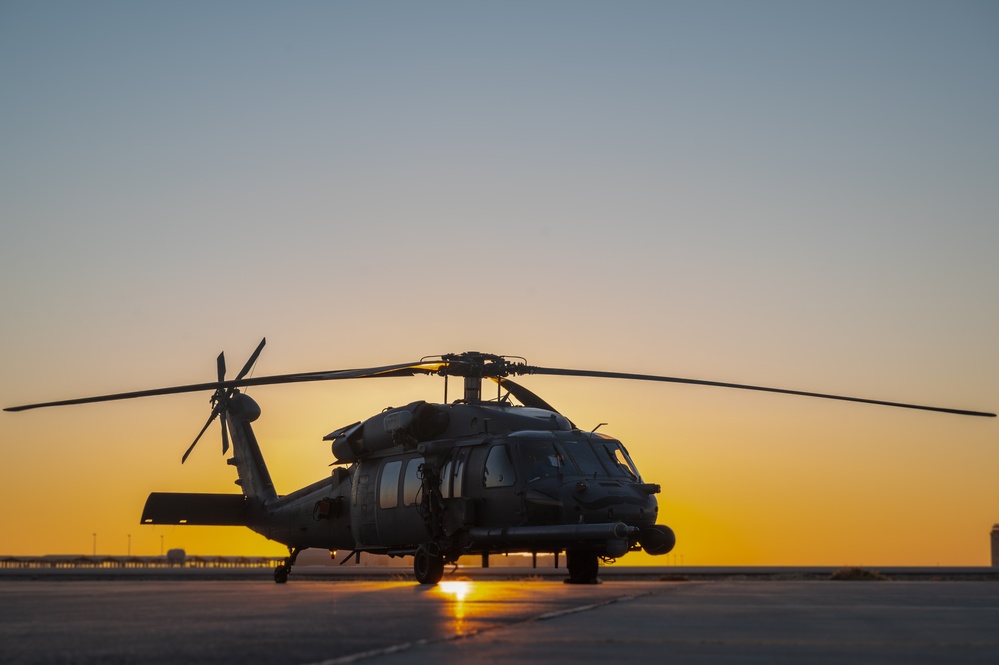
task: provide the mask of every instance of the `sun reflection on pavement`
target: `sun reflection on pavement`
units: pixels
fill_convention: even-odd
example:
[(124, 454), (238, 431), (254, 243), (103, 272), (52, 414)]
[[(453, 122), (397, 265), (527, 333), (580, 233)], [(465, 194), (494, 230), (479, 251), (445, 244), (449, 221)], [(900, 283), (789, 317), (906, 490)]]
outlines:
[[(423, 625), (427, 626), (436, 638), (468, 637), (485, 630), (579, 607), (591, 607), (610, 598), (621, 596), (623, 585), (577, 586), (541, 580), (532, 577), (504, 580), (473, 580), (465, 576), (446, 579), (433, 586), (399, 582), (390, 583), (391, 588), (406, 589), (422, 600), (417, 611), (427, 620)], [(390, 600), (391, 609), (381, 612), (394, 611), (397, 600)]]
[(472, 588), (472, 582), (468, 581), (443, 581), (438, 584), (438, 590), (447, 595), (451, 596), (457, 601), (464, 601), (469, 594)]
[(444, 596), (449, 597), (453, 600), (447, 609), (451, 619), (450, 626), (455, 635), (465, 635), (469, 630), (465, 622), (466, 612), (465, 601), (473, 591), (473, 583), (469, 581), (445, 581), (437, 584), (437, 591)]

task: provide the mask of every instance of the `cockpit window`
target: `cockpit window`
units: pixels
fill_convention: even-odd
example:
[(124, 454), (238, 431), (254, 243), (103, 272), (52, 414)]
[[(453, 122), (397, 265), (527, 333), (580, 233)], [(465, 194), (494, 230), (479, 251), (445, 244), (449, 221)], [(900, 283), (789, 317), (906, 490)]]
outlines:
[(594, 447), (609, 470), (612, 476), (625, 477), (634, 480), (640, 480), (637, 469), (631, 460), (626, 451), (620, 443), (613, 440), (601, 440), (592, 442)]
[(566, 469), (567, 460), (562, 446), (551, 439), (534, 440), (528, 439), (519, 442), (518, 450), (522, 459), (522, 465), (528, 482), (546, 478), (560, 476), (566, 473), (576, 473), (573, 467)]
[(556, 440), (554, 443), (558, 459), (562, 468), (563, 475), (580, 475), (581, 471), (567, 451), (566, 445), (561, 441)]
[(595, 477), (606, 475), (607, 471), (599, 461), (593, 448), (584, 441), (573, 441), (567, 446), (569, 455), (574, 459), (580, 470), (582, 475)]

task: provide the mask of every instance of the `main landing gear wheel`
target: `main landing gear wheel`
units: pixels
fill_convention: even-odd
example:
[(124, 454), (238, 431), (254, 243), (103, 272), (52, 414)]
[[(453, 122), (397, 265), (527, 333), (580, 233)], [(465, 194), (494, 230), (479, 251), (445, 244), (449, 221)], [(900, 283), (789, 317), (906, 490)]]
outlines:
[(296, 561), (298, 555), (303, 548), (290, 548), (290, 555), (286, 558), (284, 563), (276, 567), (274, 571), (274, 581), (279, 584), (283, 584), (287, 582), (290, 572)]
[(566, 554), (567, 566), (569, 577), (564, 581), (568, 584), (598, 584), (598, 579), (599, 563), (597, 553), (583, 550), (567, 550)]
[(435, 585), (442, 579), (445, 565), (444, 558), (439, 554), (432, 553), (430, 548), (425, 545), (420, 545), (415, 553), (414, 562), (414, 571), (417, 581), (422, 584)]

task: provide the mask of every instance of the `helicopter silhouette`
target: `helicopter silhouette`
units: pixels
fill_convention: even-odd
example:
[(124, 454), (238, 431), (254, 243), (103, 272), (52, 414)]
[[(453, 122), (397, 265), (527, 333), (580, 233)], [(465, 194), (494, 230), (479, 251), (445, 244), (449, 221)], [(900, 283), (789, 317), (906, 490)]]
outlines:
[[(530, 366), (524, 358), (472, 352), (426, 357), (415, 363), (246, 378), (265, 344), (263, 339), (234, 379), (227, 380), (224, 353), (217, 356), (217, 381), (211, 382), (42, 403), (6, 408), (13, 411), (211, 390), (212, 410), (204, 426), (182, 456), (183, 464), (212, 423), (220, 418), (223, 455), (234, 450), (227, 463), (235, 467), (242, 494), (150, 493), (142, 512), (141, 524), (244, 526), (288, 547), (289, 555), (273, 572), (276, 583), (286, 582), (300, 552), (310, 547), (349, 552), (341, 563), (362, 552), (397, 557), (412, 556), (415, 577), (422, 585), (439, 583), (446, 566), (464, 555), (481, 555), (485, 566), (491, 554), (542, 553), (566, 554), (567, 583), (596, 584), (601, 560), (610, 561), (640, 549), (654, 556), (668, 554), (677, 542), (671, 528), (658, 522), (658, 484), (645, 482), (622, 442), (602, 433), (583, 431), (539, 396), (508, 377), (524, 375), (547, 375), (638, 380), (741, 389), (981, 417), (996, 414), (751, 385), (633, 373)], [(440, 375), (445, 381), (443, 403), (417, 401), (342, 427), (325, 436), (336, 460), (330, 476), (283, 496), (276, 492), (251, 425), (262, 413), (258, 404), (239, 388), (320, 381), (411, 376)], [(462, 379), (462, 397), (448, 403), (449, 378)], [(487, 379), (497, 383), (496, 399), (483, 400), (482, 383)]]

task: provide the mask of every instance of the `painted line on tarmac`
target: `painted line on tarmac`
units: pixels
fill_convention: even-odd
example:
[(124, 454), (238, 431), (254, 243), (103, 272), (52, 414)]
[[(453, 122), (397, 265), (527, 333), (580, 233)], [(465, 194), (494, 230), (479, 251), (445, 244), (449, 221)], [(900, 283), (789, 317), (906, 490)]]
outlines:
[(611, 598), (602, 602), (584, 605), (545, 613), (508, 624), (500, 624), (456, 635), (450, 635), (437, 638), (426, 638), (380, 648), (307, 664), (303, 665), (346, 665), (373, 658), (395, 654), (424, 646), (472, 638), (482, 633), (503, 628), (508, 628), (537, 621), (546, 621), (573, 614), (590, 611), (621, 602), (628, 602), (644, 596), (650, 595), (666, 589), (657, 589), (643, 593)]
[(399, 653), (413, 648), (465, 636), (451, 636), (434, 640), (430, 639), (423, 639), (382, 648), (358, 653), (332, 659), (321, 661), (308, 665), (345, 665), (367, 659)]

